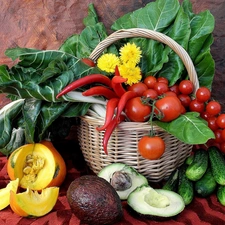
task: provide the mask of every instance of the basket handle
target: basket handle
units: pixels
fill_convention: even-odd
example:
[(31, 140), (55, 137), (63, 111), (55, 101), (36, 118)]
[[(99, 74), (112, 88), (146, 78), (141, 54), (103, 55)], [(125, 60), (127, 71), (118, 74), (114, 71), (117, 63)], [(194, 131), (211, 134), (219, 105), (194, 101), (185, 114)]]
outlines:
[(154, 40), (156, 40), (165, 44), (169, 46), (181, 59), (187, 70), (189, 77), (189, 79), (193, 82), (194, 86), (194, 94), (199, 87), (199, 83), (196, 71), (192, 61), (190, 57), (184, 48), (171, 38), (168, 36), (162, 33), (155, 31), (147, 29), (139, 28), (132, 28), (130, 29), (122, 29), (115, 32), (110, 35), (105, 39), (98, 44), (89, 57), (91, 59), (95, 61), (96, 61), (105, 49), (112, 44), (117, 41), (124, 38), (139, 37), (150, 38)]

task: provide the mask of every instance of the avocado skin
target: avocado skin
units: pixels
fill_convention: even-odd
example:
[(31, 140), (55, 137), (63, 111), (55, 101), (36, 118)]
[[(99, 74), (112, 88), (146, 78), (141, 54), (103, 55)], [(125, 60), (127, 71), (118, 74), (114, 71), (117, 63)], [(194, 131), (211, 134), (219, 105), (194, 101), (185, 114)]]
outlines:
[(117, 193), (113, 187), (104, 179), (93, 175), (86, 175), (78, 178), (73, 181), (70, 185), (67, 191), (67, 196), (68, 202), (73, 213), (80, 219), (82, 223), (86, 224), (95, 225), (102, 225), (113, 224), (120, 221), (123, 216), (123, 211), (121, 201)]

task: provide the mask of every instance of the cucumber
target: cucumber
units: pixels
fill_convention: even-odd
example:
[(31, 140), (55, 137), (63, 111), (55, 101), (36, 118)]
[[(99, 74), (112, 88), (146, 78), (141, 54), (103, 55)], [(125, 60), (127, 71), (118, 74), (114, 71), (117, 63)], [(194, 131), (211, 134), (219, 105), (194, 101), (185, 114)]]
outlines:
[(186, 166), (184, 163), (179, 169), (178, 187), (178, 189), (177, 193), (183, 198), (185, 205), (187, 205), (191, 203), (194, 197), (194, 186), (192, 181), (188, 179), (185, 172), (186, 170)]
[(195, 191), (199, 196), (204, 197), (210, 196), (216, 189), (217, 185), (217, 182), (216, 182), (212, 173), (211, 167), (208, 167), (207, 171), (206, 172), (201, 179), (195, 182), (194, 187)]
[(194, 156), (194, 154), (193, 154), (189, 156), (188, 156), (185, 161), (186, 164), (189, 165), (193, 162)]
[(225, 185), (225, 160), (222, 153), (217, 147), (213, 146), (212, 146), (208, 148), (209, 158), (209, 159), (211, 166), (213, 176), (217, 183), (221, 185)]
[(162, 189), (166, 190), (175, 191), (175, 192), (177, 191), (178, 181), (179, 170), (177, 169), (175, 169), (170, 175), (165, 183), (162, 188)]
[(208, 167), (208, 155), (207, 151), (202, 149), (199, 149), (195, 151), (193, 160), (190, 165), (189, 164), (186, 170), (186, 175), (190, 180), (195, 181), (199, 180), (205, 173)]
[(217, 198), (220, 203), (224, 206), (225, 206), (225, 186), (219, 185), (217, 192)]

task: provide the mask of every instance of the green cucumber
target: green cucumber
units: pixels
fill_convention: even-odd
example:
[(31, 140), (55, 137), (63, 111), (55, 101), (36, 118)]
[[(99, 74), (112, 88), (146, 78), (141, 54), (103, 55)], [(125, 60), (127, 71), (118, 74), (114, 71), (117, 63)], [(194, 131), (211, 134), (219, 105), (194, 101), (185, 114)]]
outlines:
[(163, 186), (162, 189), (166, 190), (175, 191), (175, 192), (177, 191), (178, 181), (179, 170), (177, 169), (175, 169), (170, 175)]
[(224, 206), (225, 206), (225, 186), (219, 185), (217, 192), (217, 198), (220, 203)]
[(189, 156), (188, 156), (185, 161), (186, 164), (189, 165), (193, 162), (194, 156), (194, 154), (193, 154)]
[(221, 185), (225, 185), (225, 160), (222, 153), (217, 147), (213, 146), (212, 146), (208, 148), (209, 158), (209, 159), (211, 166), (213, 176), (217, 183)]
[(186, 166), (184, 163), (179, 169), (178, 187), (178, 189), (177, 193), (183, 198), (185, 205), (187, 205), (191, 203), (194, 197), (194, 185), (192, 181), (188, 179), (185, 172), (186, 170)]
[(206, 172), (201, 179), (195, 182), (194, 187), (195, 191), (199, 196), (204, 197), (210, 196), (216, 189), (217, 185), (217, 182), (216, 182), (212, 173), (212, 171), (210, 167), (209, 166)]
[(190, 180), (195, 181), (199, 180), (205, 173), (208, 167), (208, 155), (207, 151), (202, 149), (199, 149), (195, 151), (193, 160), (190, 165), (189, 164), (186, 170), (186, 175)]

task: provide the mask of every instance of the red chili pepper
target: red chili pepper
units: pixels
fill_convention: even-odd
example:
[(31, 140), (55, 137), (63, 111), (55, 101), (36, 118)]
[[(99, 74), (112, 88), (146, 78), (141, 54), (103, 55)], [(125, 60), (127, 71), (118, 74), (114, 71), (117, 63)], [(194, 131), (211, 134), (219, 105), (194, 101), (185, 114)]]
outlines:
[(112, 120), (115, 112), (115, 110), (118, 104), (119, 100), (118, 98), (113, 98), (109, 100), (108, 101), (106, 107), (106, 112), (105, 121), (103, 126), (95, 128), (99, 131), (101, 131), (107, 128), (107, 127)]
[(99, 95), (103, 96), (107, 99), (109, 99), (116, 98), (117, 96), (115, 92), (108, 88), (103, 86), (94, 86), (96, 87), (91, 87), (91, 88), (83, 92), (82, 93), (83, 96), (99, 96)]
[(123, 86), (122, 83), (127, 81), (128, 80), (120, 76), (119, 70), (117, 65), (116, 67), (115, 70), (115, 75), (112, 79), (112, 87), (114, 91), (118, 96), (119, 97), (121, 97), (126, 91)]
[(88, 58), (82, 58), (81, 61), (87, 65), (91, 67), (95, 67), (95, 62), (92, 60)]
[(137, 97), (137, 94), (133, 91), (128, 91), (124, 93), (121, 97), (119, 101), (117, 109), (117, 113), (116, 117), (117, 121), (118, 121), (121, 114), (124, 109), (126, 104), (128, 100), (132, 98)]
[(111, 120), (105, 131), (103, 139), (103, 147), (105, 154), (109, 155), (108, 154), (108, 149), (107, 151), (108, 142), (111, 136), (111, 135), (118, 124), (126, 118), (122, 115), (118, 118), (120, 119), (118, 121), (115, 116), (113, 119), (114, 120)]
[(62, 97), (60, 96), (64, 95), (73, 90), (83, 86), (86, 85), (97, 82), (97, 83), (101, 83), (106, 85), (107, 86), (111, 87), (111, 79), (108, 77), (102, 74), (91, 74), (74, 81), (64, 88), (56, 97), (57, 98)]
[(112, 82), (114, 82), (116, 84), (121, 84), (126, 82), (127, 80), (127, 78), (124, 78), (120, 76), (115, 76), (112, 78)]

